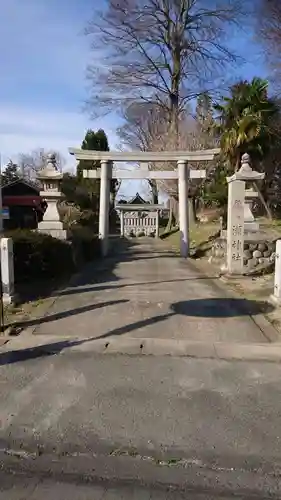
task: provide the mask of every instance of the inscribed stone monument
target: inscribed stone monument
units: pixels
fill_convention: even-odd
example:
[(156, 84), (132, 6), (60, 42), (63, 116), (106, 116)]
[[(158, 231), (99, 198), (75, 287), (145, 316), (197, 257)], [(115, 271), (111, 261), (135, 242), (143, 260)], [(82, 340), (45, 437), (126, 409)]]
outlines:
[(244, 233), (244, 208), (245, 186), (244, 181), (232, 180), (229, 185), (228, 215), (227, 232), (227, 269), (234, 274), (242, 274), (243, 270)]

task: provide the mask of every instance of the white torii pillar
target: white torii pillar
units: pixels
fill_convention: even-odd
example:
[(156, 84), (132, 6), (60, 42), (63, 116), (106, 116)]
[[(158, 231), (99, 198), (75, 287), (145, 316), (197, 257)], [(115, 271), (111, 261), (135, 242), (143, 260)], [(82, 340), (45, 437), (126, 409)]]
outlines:
[(99, 220), (99, 237), (101, 241), (101, 251), (103, 256), (106, 256), (108, 252), (108, 244), (109, 222), (110, 198), (110, 183), (112, 176), (112, 162), (107, 160), (101, 160), (101, 172), (100, 176), (101, 180), (100, 187), (100, 197)]
[(178, 182), (179, 204), (179, 215), (180, 237), (180, 252), (182, 257), (187, 258), (189, 254), (189, 226), (188, 203), (188, 195), (189, 173), (189, 168), (187, 162), (183, 160), (177, 161), (178, 167)]

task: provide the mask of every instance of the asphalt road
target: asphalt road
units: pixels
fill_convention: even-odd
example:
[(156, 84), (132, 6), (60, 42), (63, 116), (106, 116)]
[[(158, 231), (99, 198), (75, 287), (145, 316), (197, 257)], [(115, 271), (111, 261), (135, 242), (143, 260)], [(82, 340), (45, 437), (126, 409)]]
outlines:
[(0, 500), (60, 500), (66, 498), (71, 498), (71, 500), (219, 500), (240, 500), (245, 499), (252, 500), (266, 497), (249, 496), (249, 492), (246, 496), (227, 494), (226, 495), (222, 492), (213, 492), (205, 490), (197, 491), (193, 489), (179, 489), (174, 486), (170, 487), (152, 484), (148, 485), (146, 484), (138, 485), (134, 483), (126, 484), (121, 484), (117, 481), (85, 481), (81, 478), (75, 481), (67, 481), (62, 478), (59, 479), (31, 477), (27, 475), (20, 475), (16, 476), (11, 474), (0, 473)]
[[(58, 483), (74, 482), (72, 500), (76, 489), (79, 499), (88, 493), (88, 485), (83, 486), (84, 479), (91, 480), (91, 487), (102, 479), (109, 482), (103, 494), (110, 495), (111, 483), (118, 480), (118, 492), (128, 482), (134, 486), (136, 498), (145, 498), (153, 492), (155, 498), (165, 498), (163, 489), (173, 485), (178, 489), (192, 489), (191, 498), (230, 498), (234, 494), (243, 498), (281, 498), (281, 440), (280, 425), (281, 403), (280, 392), (281, 366), (275, 363), (247, 362), (229, 362), (217, 360), (151, 356), (144, 357), (116, 355), (99, 356), (92, 353), (65, 353), (10, 363), (0, 367), (0, 462), (4, 476), (20, 477), (19, 488), (23, 488), (22, 479), (27, 476), (41, 479), (32, 495), (43, 488), (42, 480), (52, 472), (52, 498), (56, 498), (56, 488), (65, 488)], [(26, 498), (20, 493), (11, 491), (4, 498)], [(145, 490), (137, 486), (143, 483), (150, 485)], [(0, 480), (2, 489), (9, 479)], [(44, 499), (40, 492), (36, 498)], [(80, 496), (79, 487), (85, 490)]]

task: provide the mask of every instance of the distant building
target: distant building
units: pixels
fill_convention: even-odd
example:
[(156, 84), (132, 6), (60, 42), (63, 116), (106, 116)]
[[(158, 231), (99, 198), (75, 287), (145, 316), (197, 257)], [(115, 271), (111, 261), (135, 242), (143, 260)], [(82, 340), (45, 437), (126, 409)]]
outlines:
[(137, 194), (131, 199), (127, 202), (130, 205), (135, 205), (150, 204), (150, 202), (145, 201), (140, 195), (139, 193), (135, 193)]
[(2, 192), (3, 229), (10, 229), (23, 228), (36, 229), (39, 223), (42, 219), (47, 206), (46, 204), (39, 194), (40, 190), (37, 186), (22, 179), (19, 179), (3, 186), (1, 190)]

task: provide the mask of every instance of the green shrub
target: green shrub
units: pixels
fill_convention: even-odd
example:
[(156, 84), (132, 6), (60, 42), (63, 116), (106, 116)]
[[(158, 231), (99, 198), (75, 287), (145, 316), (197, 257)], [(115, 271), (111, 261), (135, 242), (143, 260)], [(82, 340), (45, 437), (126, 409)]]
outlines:
[(167, 216), (163, 217), (160, 217), (159, 220), (159, 227), (164, 227), (164, 229), (167, 225), (169, 221), (169, 217)]
[(92, 230), (89, 227), (76, 225), (71, 229), (70, 238), (72, 244), (76, 262), (79, 264), (90, 261), (101, 256), (101, 250), (100, 241), (97, 234)]
[(69, 243), (52, 237), (52, 236), (30, 230), (17, 229), (5, 232), (4, 236), (12, 238), (13, 242), (14, 256), (14, 265), (15, 281), (18, 283), (33, 281), (38, 281), (48, 279), (58, 278), (71, 273), (74, 269), (74, 263), (71, 246)]
[(112, 209), (109, 214), (109, 230), (110, 234), (119, 234), (120, 232), (120, 219), (115, 209)]
[(93, 234), (99, 233), (98, 232), (98, 213), (95, 212), (91, 210), (85, 210), (83, 211), (82, 211), (78, 219), (77, 220), (77, 225), (80, 229), (80, 227), (84, 227), (88, 229)]

